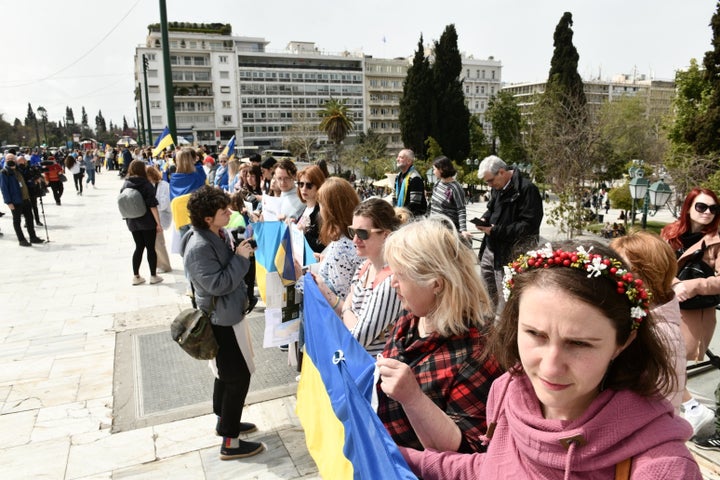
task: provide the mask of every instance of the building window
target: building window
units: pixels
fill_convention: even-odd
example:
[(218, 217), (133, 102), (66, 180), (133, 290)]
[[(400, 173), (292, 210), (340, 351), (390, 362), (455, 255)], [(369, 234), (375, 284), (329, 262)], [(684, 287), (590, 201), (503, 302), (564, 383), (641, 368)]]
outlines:
[(229, 79), (229, 71), (220, 71), (220, 79)]
[(482, 70), (482, 77), (480, 78), (485, 79), (486, 77), (485, 72), (486, 74), (485, 70)]
[(231, 90), (229, 86), (221, 86), (220, 88), (220, 92), (223, 93), (231, 93)]
[(479, 92), (479, 87), (477, 84), (475, 88), (475, 93), (478, 94)]
[(153, 109), (160, 109), (161, 107), (161, 102), (159, 101), (150, 101), (150, 108)]
[(158, 71), (155, 69), (149, 69), (148, 71), (147, 69), (147, 74), (148, 78), (157, 78), (158, 76)]
[(148, 87), (149, 93), (160, 93), (160, 89), (158, 85), (149, 85)]
[(470, 69), (467, 69), (467, 78), (470, 78)]
[(226, 55), (220, 55), (219, 58), (219, 63), (226, 64), (228, 63), (228, 56)]
[(465, 87), (465, 93), (468, 94), (470, 93), (470, 87), (471, 86), (467, 85)]
[(493, 70), (492, 72), (491, 70), (491, 78), (494, 79), (495, 79), (495, 73), (497, 73)]
[(223, 122), (224, 124), (228, 124), (232, 122), (232, 116), (230, 115), (223, 115)]
[(148, 60), (151, 61), (155, 61), (156, 59), (156, 54), (154, 53), (146, 53), (145, 55)]
[(485, 94), (485, 86), (482, 86), (481, 89), (481, 93), (484, 94)]
[(222, 103), (222, 108), (226, 108), (227, 109), (231, 108), (231, 102), (229, 101), (223, 100)]

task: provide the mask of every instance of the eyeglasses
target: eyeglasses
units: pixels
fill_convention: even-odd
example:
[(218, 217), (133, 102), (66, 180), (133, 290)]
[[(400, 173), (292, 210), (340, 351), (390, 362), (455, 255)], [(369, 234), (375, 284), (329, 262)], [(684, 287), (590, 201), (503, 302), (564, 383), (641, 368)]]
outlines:
[(351, 240), (356, 236), (363, 241), (368, 239), (371, 233), (379, 233), (385, 231), (382, 229), (356, 229), (352, 227), (348, 226), (348, 232)]
[(278, 182), (285, 182), (292, 181), (292, 178), (290, 177), (281, 177), (275, 176), (275, 180)]
[(303, 189), (303, 188), (312, 189), (314, 188), (314, 184), (310, 182), (302, 182), (302, 181), (297, 183), (298, 188)]
[(701, 213), (705, 213), (709, 208), (710, 214), (716, 215), (720, 212), (720, 208), (719, 204), (709, 205), (702, 202), (697, 202), (694, 206), (695, 211)]

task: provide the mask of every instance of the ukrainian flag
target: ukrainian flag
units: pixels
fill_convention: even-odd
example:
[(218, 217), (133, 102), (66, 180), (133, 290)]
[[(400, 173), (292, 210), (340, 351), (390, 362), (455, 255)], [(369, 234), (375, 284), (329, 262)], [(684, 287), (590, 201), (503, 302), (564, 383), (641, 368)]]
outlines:
[(274, 260), (275, 266), (284, 286), (292, 285), (296, 280), (295, 266), (294, 266), (292, 246), (290, 229), (283, 222), (284, 230)]
[(155, 157), (160, 153), (167, 147), (175, 144), (170, 133), (168, 126), (165, 127), (161, 134), (159, 135), (154, 144), (154, 148), (152, 152), (152, 156)]
[(310, 274), (304, 276), (304, 307), (305, 353), (303, 357), (302, 372), (298, 386), (296, 411), (305, 432), (307, 447), (317, 465), (321, 478), (336, 479), (382, 479), (386, 480), (415, 479), (392, 439), (370, 405), (370, 401), (374, 384), (374, 360), (352, 336), (323, 297)]
[(221, 154), (224, 154), (228, 156), (228, 160), (232, 160), (235, 156), (235, 146), (236, 138), (234, 134), (226, 146), (222, 151)]
[(258, 246), (255, 252), (256, 268), (256, 283), (263, 302), (267, 303), (267, 298), (266, 294), (267, 286), (267, 276), (274, 273), (277, 274), (277, 270), (275, 261), (280, 243), (283, 237), (284, 231), (287, 227), (283, 222), (275, 221), (277, 222), (264, 222), (252, 223), (254, 235)]

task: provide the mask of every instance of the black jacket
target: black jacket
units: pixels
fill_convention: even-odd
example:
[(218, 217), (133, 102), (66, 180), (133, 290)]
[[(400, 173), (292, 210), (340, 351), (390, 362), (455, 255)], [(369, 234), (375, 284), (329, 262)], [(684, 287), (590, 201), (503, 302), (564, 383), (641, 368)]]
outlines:
[(528, 179), (521, 176), (519, 170), (515, 168), (510, 182), (505, 190), (491, 190), (491, 198), (487, 206), (487, 210), (482, 218), (488, 221), (493, 226), (489, 235), (485, 235), (481, 246), (480, 259), (485, 249), (489, 247), (494, 254), (494, 270), (500, 270), (512, 260), (511, 256), (523, 252), (515, 252), (513, 247), (528, 245), (528, 249), (536, 246), (539, 238), (539, 230), (543, 216), (543, 204), (538, 188)]

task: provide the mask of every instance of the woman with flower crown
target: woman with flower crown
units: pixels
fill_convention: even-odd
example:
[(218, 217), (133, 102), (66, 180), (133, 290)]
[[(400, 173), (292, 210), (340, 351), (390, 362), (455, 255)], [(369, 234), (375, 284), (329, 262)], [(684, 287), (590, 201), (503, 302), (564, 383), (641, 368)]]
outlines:
[(675, 385), (676, 380), (662, 341), (657, 336), (649, 310), (651, 295), (641, 280), (631, 274), (615, 252), (598, 244), (590, 248), (570, 247), (554, 250), (549, 246), (521, 256), (506, 268), (506, 307), (490, 339), (489, 350), (508, 371), (492, 384), (487, 406), (488, 429), (485, 438), (489, 446), (486, 453), (467, 455), (450, 452), (401, 448), (402, 453), (415, 473), (425, 479), (561, 479), (702, 479), (699, 468), (685, 445), (692, 432), (686, 421), (674, 415), (672, 405), (661, 396)]

